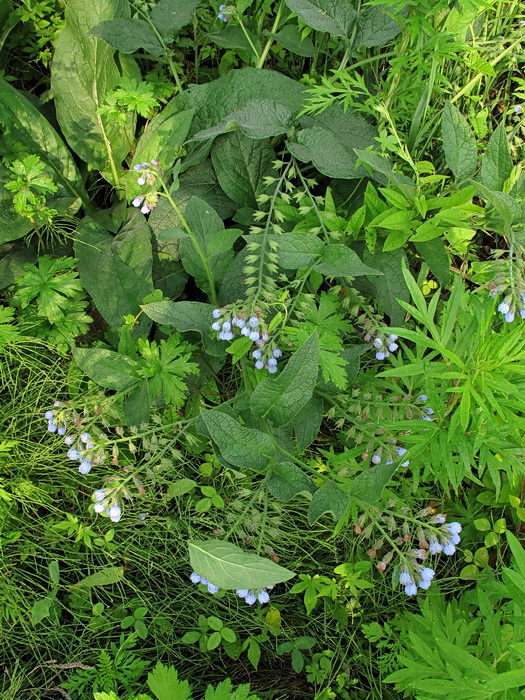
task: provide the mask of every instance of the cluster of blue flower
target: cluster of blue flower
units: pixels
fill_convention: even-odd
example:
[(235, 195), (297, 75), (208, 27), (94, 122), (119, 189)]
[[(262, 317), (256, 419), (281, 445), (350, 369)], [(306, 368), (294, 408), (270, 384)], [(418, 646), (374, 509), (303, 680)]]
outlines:
[[(426, 549), (410, 551), (407, 559), (399, 572), (399, 582), (408, 596), (417, 595), (417, 587), (428, 590), (435, 575), (435, 571), (418, 563), (416, 559), (425, 560), (428, 554)], [(455, 554), (456, 546), (461, 540), (459, 533), (463, 530), (459, 522), (446, 523), (446, 515), (438, 514), (431, 519), (431, 524), (441, 525), (440, 529), (434, 528), (428, 538), (428, 551), (432, 555), (444, 554), (450, 556)]]
[[(155, 182), (157, 173), (154, 169), (158, 164), (158, 160), (152, 159), (153, 161), (134, 165), (133, 168), (136, 171), (141, 171), (141, 175), (138, 178), (137, 183), (141, 186), (145, 185), (152, 186)], [(137, 208), (140, 207), (143, 214), (147, 214), (156, 207), (158, 197), (158, 193), (152, 192), (145, 195), (137, 195), (132, 201), (132, 205)]]
[[(258, 600), (260, 604), (265, 604), (269, 602), (270, 598), (268, 591), (273, 589), (273, 586), (267, 586), (266, 588), (260, 589), (237, 589), (235, 591), (239, 598), (243, 599), (247, 604), (251, 606)], [(219, 591), (219, 587), (208, 581), (205, 577), (201, 576), (195, 572), (191, 572), (190, 579), (194, 584), (202, 584), (206, 586), (208, 590), (208, 592), (214, 595)]]
[[(498, 306), (498, 311), (503, 315), (504, 319), (508, 324), (514, 321), (516, 313), (515, 309), (511, 308), (511, 299), (507, 298), (505, 301), (501, 302)], [(521, 317), (525, 319), (525, 293), (521, 293), (521, 298), (523, 306), (519, 311)]]
[(219, 340), (231, 341), (235, 336), (235, 328), (239, 329), (240, 335), (249, 338), (257, 347), (251, 354), (255, 362), (255, 369), (261, 369), (266, 368), (270, 374), (277, 372), (277, 361), (282, 355), (282, 351), (277, 347), (273, 347), (268, 343), (269, 335), (262, 326), (262, 322), (258, 316), (252, 313), (247, 319), (243, 313), (237, 313), (233, 315), (227, 314), (225, 310), (217, 308), (212, 311), (212, 315), (215, 320), (210, 327), (216, 332)]
[(398, 336), (394, 334), (390, 334), (386, 336), (376, 332), (374, 337), (369, 333), (366, 334), (364, 338), (366, 342), (371, 342), (373, 346), (377, 350), (376, 355), (376, 360), (383, 360), (389, 357), (390, 353), (394, 353), (398, 350), (399, 346), (396, 341), (398, 340)]
[(120, 521), (122, 514), (122, 509), (118, 504), (114, 496), (112, 498), (113, 489), (99, 489), (94, 492), (93, 497), (95, 501), (93, 508), (94, 512), (98, 514), (105, 512), (109, 517), (111, 521), (117, 523)]
[[(78, 470), (80, 474), (87, 475), (91, 471), (93, 464), (93, 450), (95, 450), (95, 444), (92, 440), (92, 436), (87, 432), (84, 432), (76, 438), (70, 435), (64, 438), (65, 444), (70, 448), (67, 453), (68, 458), (73, 461), (79, 461), (80, 465)], [(53, 433), (56, 432), (60, 435), (65, 435), (67, 428), (63, 411), (56, 412), (49, 410), (45, 412), (44, 416), (48, 422), (48, 431)], [(54, 401), (54, 407), (58, 408), (62, 405), (60, 401)], [(76, 429), (80, 431), (80, 425)]]
[(224, 4), (219, 6), (219, 14), (217, 15), (218, 19), (222, 20), (222, 21), (226, 22), (228, 21), (228, 17), (223, 13), (228, 9), (226, 5), (224, 5)]
[[(422, 420), (433, 422), (433, 418), (432, 417), (434, 414), (434, 410), (430, 407), (426, 407), (424, 410), (424, 415), (422, 416)], [(424, 394), (422, 394), (418, 396), (418, 400), (424, 403), (428, 400), (428, 396)]]

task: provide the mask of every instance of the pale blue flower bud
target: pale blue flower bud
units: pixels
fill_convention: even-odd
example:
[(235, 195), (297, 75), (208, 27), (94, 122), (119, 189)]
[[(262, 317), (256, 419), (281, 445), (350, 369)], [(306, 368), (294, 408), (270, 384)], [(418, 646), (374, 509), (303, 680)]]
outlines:
[(212, 323), (211, 328), (215, 331), (220, 331), (222, 326), (221, 327), (221, 323), (219, 321), (215, 321), (217, 322)]
[(251, 606), (252, 605), (256, 602), (257, 599), (255, 594), (253, 592), (249, 592), (246, 596), (245, 599), (246, 603)]
[(378, 349), (382, 347), (383, 343), (382, 339), (378, 337), (379, 338), (375, 338), (373, 342), (373, 346)]
[(87, 432), (85, 432), (81, 434), (80, 439), (83, 443), (87, 443), (91, 438), (92, 436)]
[(220, 13), (217, 15), (218, 19), (219, 19), (225, 22), (227, 21), (227, 17), (224, 14)]
[(415, 584), (413, 583), (408, 583), (410, 584), (406, 585), (404, 589), (407, 596), (413, 596), (417, 594), (417, 588)]
[(403, 447), (398, 447), (396, 451), (397, 455), (400, 456), (404, 455), (407, 451), (407, 449)]
[(109, 510), (109, 517), (111, 521), (117, 523), (120, 521), (122, 513), (121, 507), (115, 504)]
[(78, 460), (79, 458), (79, 452), (75, 449), (69, 449), (67, 453), (67, 457), (71, 460)]
[(219, 587), (209, 582), (208, 582), (207, 586), (208, 592), (212, 594), (212, 595), (216, 594), (219, 590)]
[(268, 366), (268, 368), (273, 367), (277, 367), (277, 361), (274, 357), (270, 357), (267, 362)]
[(374, 454), (371, 460), (373, 464), (380, 464), (381, 460), (381, 455), (379, 454)]
[(430, 580), (421, 579), (418, 583), (419, 587), (425, 590), (428, 590), (431, 585), (432, 581)]
[(515, 318), (515, 313), (511, 311), (510, 311), (504, 315), (504, 320), (509, 323), (513, 322)]
[(74, 439), (72, 436), (68, 436), (64, 439), (64, 443), (69, 446), (70, 446), (74, 443)]
[(506, 314), (510, 311), (510, 306), (508, 302), (501, 302), (498, 307), (498, 311), (505, 315)]
[(247, 589), (236, 589), (235, 593), (241, 598), (244, 599), (249, 594), (249, 590)]
[(435, 575), (435, 571), (428, 567), (422, 567), (419, 571), (420, 576), (422, 580), (426, 580), (430, 581), (433, 579)]
[(133, 167), (133, 168), (135, 171), (139, 171), (143, 169), (143, 164), (135, 164)]
[(98, 489), (93, 493), (93, 497), (94, 497), (96, 501), (103, 501), (106, 496), (106, 490), (104, 489)]
[(140, 196), (136, 196), (132, 201), (132, 205), (137, 208), (141, 206), (144, 199), (144, 195), (138, 195)]
[(138, 185), (143, 186), (146, 182), (146, 178), (142, 176), (140, 176), (137, 180)]
[(149, 214), (150, 210), (147, 204), (145, 203), (141, 208), (141, 213), (145, 214), (143, 215)]
[(200, 579), (200, 583), (207, 586), (209, 582), (206, 578), (201, 576)]
[(428, 400), (428, 396), (426, 394), (422, 394), (418, 396), (418, 400), (424, 402), (426, 402)]
[(443, 548), (443, 553), (447, 555), (447, 556), (451, 556), (454, 555), (456, 550), (454, 545), (451, 543), (447, 543)]
[(261, 604), (269, 603), (270, 597), (267, 591), (263, 589), (260, 589), (258, 593), (258, 599)]
[(222, 330), (226, 331), (230, 331), (231, 329), (231, 322), (228, 320), (227, 320), (222, 323)]
[(49, 421), (51, 421), (54, 417), (54, 412), (49, 410), (45, 412), (44, 417)]
[(259, 349), (256, 349), (256, 350), (252, 352), (252, 357), (257, 360), (261, 359), (262, 353), (263, 352)]
[(428, 408), (425, 408), (425, 413), (430, 416), (434, 414), (434, 410), (430, 407), (426, 407)]
[(399, 348), (398, 344), (394, 342), (393, 342), (388, 345), (388, 347), (389, 351), (393, 353)]
[(254, 342), (259, 340), (260, 336), (259, 332), (256, 330), (252, 330), (251, 332), (250, 330), (248, 337)]
[(282, 352), (279, 348), (275, 348), (273, 351), (273, 356), (278, 359), (279, 358), (282, 356)]
[(269, 373), (272, 374), (273, 374), (277, 372), (277, 366), (272, 365), (268, 364), (268, 368), (267, 368)]
[(197, 584), (201, 582), (201, 577), (196, 572), (192, 572), (191, 576), (190, 574), (190, 580), (193, 582), (191, 583)]
[(390, 460), (390, 459), (386, 461), (385, 464), (388, 465), (393, 464), (393, 460)]
[(57, 431), (59, 435), (64, 436), (66, 432), (66, 427), (62, 426), (63, 427), (59, 427)]
[(146, 519), (147, 515), (147, 513), (139, 513), (137, 516), (137, 517), (140, 521), (144, 521)]
[(94, 512), (98, 514), (102, 513), (105, 509), (105, 504), (101, 502), (96, 502), (93, 507)]
[(405, 586), (411, 583), (412, 581), (411, 577), (407, 569), (405, 568), (406, 569), (401, 569), (399, 576), (399, 583), (404, 586)]
[(92, 465), (90, 461), (81, 461), (80, 465), (78, 470), (80, 474), (85, 475), (89, 474), (92, 468)]
[(428, 421), (432, 422), (432, 418), (430, 416), (426, 415), (422, 417), (422, 420)]
[(376, 354), (376, 359), (379, 360), (384, 360), (386, 357), (386, 353), (382, 351), (378, 351)]
[(256, 328), (259, 324), (259, 321), (257, 317), (255, 316), (251, 316), (249, 320), (249, 324), (252, 328)]
[(458, 545), (460, 543), (461, 539), (459, 535), (453, 534), (450, 538), (450, 543), (454, 545)]
[(212, 313), (213, 318), (217, 319), (221, 317), (222, 313), (221, 309), (217, 308), (213, 310)]
[(398, 338), (398, 336), (394, 334), (389, 334), (388, 337), (392, 342), (396, 341)]
[(443, 550), (443, 546), (436, 540), (431, 540), (429, 544), (429, 550), (432, 555), (440, 554)]
[(256, 369), (260, 369), (259, 370), (264, 368), (264, 363), (262, 360), (258, 360), (255, 364)]
[(57, 431), (57, 424), (53, 423), (55, 422), (51, 420), (48, 423), (48, 428), (47, 428), (49, 432), (53, 433)]
[(460, 523), (455, 521), (453, 522), (449, 523), (448, 522), (447, 527), (450, 533), (456, 535), (462, 532), (462, 527)]
[(85, 444), (85, 448), (86, 450), (90, 450), (94, 448), (95, 446), (95, 444), (91, 442), (89, 442)]

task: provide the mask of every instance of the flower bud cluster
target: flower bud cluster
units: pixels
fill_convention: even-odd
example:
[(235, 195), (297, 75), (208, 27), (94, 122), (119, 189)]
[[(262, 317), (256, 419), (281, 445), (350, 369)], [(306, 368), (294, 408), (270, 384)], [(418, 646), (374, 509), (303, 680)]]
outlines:
[[(273, 586), (268, 586), (264, 589), (238, 589), (235, 591), (239, 598), (243, 599), (247, 604), (251, 606), (258, 600), (260, 604), (265, 604), (269, 602), (270, 598), (268, 591), (273, 589)], [(214, 595), (219, 591), (219, 587), (209, 581), (195, 572), (191, 572), (190, 579), (194, 584), (202, 584), (206, 586), (208, 590), (208, 592)]]
[(394, 334), (385, 335), (381, 331), (377, 331), (373, 334), (367, 333), (364, 338), (366, 342), (370, 342), (376, 350), (376, 359), (381, 361), (389, 357), (391, 353), (394, 353), (398, 350), (399, 346), (397, 342), (398, 336)]
[(248, 338), (254, 343), (255, 347), (251, 353), (256, 369), (266, 369), (272, 374), (277, 372), (278, 359), (282, 356), (282, 351), (269, 340), (269, 333), (260, 312), (249, 314), (242, 312), (233, 313), (225, 309), (215, 308), (212, 313), (214, 321), (211, 325), (212, 330), (216, 332), (218, 340), (233, 341), (237, 330), (240, 335)]
[[(76, 436), (68, 435), (64, 438), (64, 442), (69, 448), (67, 453), (68, 460), (81, 462), (78, 470), (80, 474), (85, 475), (89, 474), (94, 464), (100, 460), (100, 451), (90, 433), (84, 432)], [(65, 435), (67, 428), (67, 420), (69, 412), (64, 409), (57, 411), (53, 411), (49, 410), (45, 412), (44, 416), (48, 422), (48, 431), (53, 433), (56, 432), (60, 435)], [(61, 402), (55, 400), (54, 408), (61, 408)], [(76, 424), (75, 429), (80, 432), (81, 426)]]
[[(377, 508), (362, 515), (356, 523), (355, 532), (361, 535), (363, 539), (370, 537), (374, 529), (374, 524), (381, 522), (381, 537), (368, 551), (369, 556), (375, 559), (387, 540), (392, 546), (375, 566), (380, 572), (384, 572), (396, 555), (400, 563), (398, 581), (408, 596), (416, 595), (418, 587), (425, 590), (429, 588), (436, 572), (421, 563), (426, 561), (428, 557), (442, 553), (448, 556), (453, 556), (460, 541), (461, 526), (458, 522), (446, 523), (446, 514), (440, 513), (436, 514), (431, 506), (420, 511), (416, 517), (411, 517), (409, 508), (403, 507), (396, 512), (388, 511), (381, 513)], [(401, 550), (412, 543), (415, 538), (418, 549), (413, 546), (407, 551)], [(388, 504), (393, 507), (395, 500)], [(411, 531), (415, 526), (415, 532)]]
[[(152, 159), (153, 161), (134, 165), (133, 169), (140, 172), (137, 182), (140, 186), (147, 185), (150, 187), (154, 186), (157, 176), (157, 172), (158, 160)], [(158, 193), (155, 192), (151, 192), (145, 195), (137, 195), (132, 201), (133, 206), (140, 209), (143, 214), (149, 214), (156, 206), (158, 199)]]
[(117, 523), (120, 521), (122, 514), (122, 509), (118, 502), (115, 492), (115, 489), (111, 488), (97, 489), (93, 494), (93, 499), (95, 502), (93, 508), (94, 512), (98, 514), (105, 513), (113, 523)]
[(229, 18), (228, 11), (229, 8), (225, 5), (223, 4), (219, 6), (219, 12), (217, 16), (218, 18), (219, 19), (225, 22), (227, 22)]
[[(498, 310), (503, 316), (505, 322), (509, 323), (513, 322), (518, 311), (517, 306), (513, 304), (512, 296), (507, 296), (503, 302), (498, 305)], [(519, 312), (522, 318), (525, 318), (525, 293), (521, 293), (521, 300), (522, 306), (519, 310)]]
[[(434, 411), (432, 408), (428, 406), (428, 407), (424, 408), (424, 414), (421, 416), (422, 420), (433, 422), (433, 420), (432, 416), (434, 415)], [(426, 394), (422, 394), (417, 397), (418, 401), (425, 403), (428, 399), (428, 397)]]

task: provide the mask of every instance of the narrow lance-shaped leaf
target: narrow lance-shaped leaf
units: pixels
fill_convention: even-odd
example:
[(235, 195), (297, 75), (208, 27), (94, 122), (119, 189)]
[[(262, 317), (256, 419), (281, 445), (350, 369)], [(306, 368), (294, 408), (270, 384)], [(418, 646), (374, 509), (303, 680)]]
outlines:
[(220, 588), (228, 590), (243, 589), (259, 589), (289, 580), (295, 573), (267, 559), (252, 553), (245, 552), (239, 547), (231, 543), (218, 540), (195, 541), (188, 541), (191, 565), (195, 572)]

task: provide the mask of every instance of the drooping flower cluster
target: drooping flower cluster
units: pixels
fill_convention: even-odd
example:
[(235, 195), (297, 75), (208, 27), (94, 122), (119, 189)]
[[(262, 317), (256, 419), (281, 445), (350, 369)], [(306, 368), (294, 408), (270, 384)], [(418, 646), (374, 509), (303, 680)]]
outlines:
[[(267, 586), (266, 588), (260, 589), (238, 589), (235, 591), (239, 598), (243, 599), (247, 604), (251, 606), (258, 600), (260, 604), (265, 604), (269, 602), (270, 598), (268, 591), (273, 589), (274, 586)], [(209, 593), (214, 595), (219, 591), (219, 587), (209, 581), (204, 577), (193, 571), (189, 579), (195, 584), (202, 584), (206, 586)]]
[(219, 12), (217, 16), (218, 18), (219, 19), (225, 22), (227, 22), (229, 18), (226, 14), (223, 13), (227, 12), (228, 8), (225, 4), (219, 6)]
[(212, 313), (214, 321), (211, 325), (212, 330), (216, 332), (219, 340), (232, 341), (237, 329), (241, 336), (248, 338), (254, 343), (255, 347), (251, 353), (256, 369), (266, 369), (272, 374), (277, 372), (277, 361), (282, 355), (282, 351), (273, 343), (269, 339), (268, 329), (260, 312), (249, 314), (242, 312), (229, 311), (225, 309), (215, 308)]
[(399, 582), (408, 596), (417, 595), (417, 587), (428, 590), (435, 575), (435, 571), (418, 563), (418, 559), (423, 561), (427, 558), (429, 553), (434, 556), (442, 553), (449, 556), (453, 556), (461, 539), (459, 533), (463, 530), (459, 522), (446, 523), (446, 515), (438, 514), (431, 519), (430, 523), (442, 525), (439, 529), (433, 528), (426, 542), (428, 549), (424, 548), (410, 552), (399, 572)]
[[(89, 432), (84, 432), (76, 436), (68, 435), (64, 438), (64, 442), (70, 449), (66, 452), (69, 460), (81, 462), (78, 470), (80, 474), (85, 475), (89, 474), (98, 456), (98, 450), (92, 437)], [(65, 435), (67, 428), (67, 411), (63, 409), (58, 411), (53, 411), (49, 410), (45, 412), (44, 416), (48, 422), (48, 432), (56, 432), (60, 435)], [(61, 402), (55, 401), (54, 408), (62, 408)], [(80, 433), (81, 425), (75, 425), (76, 430)]]
[(105, 513), (113, 523), (117, 523), (120, 521), (122, 514), (122, 509), (118, 502), (115, 489), (111, 488), (97, 489), (93, 494), (93, 499), (95, 502), (93, 508), (94, 512), (98, 514)]
[[(157, 177), (157, 170), (158, 162), (155, 158), (151, 160), (153, 161), (134, 165), (133, 169), (140, 172), (137, 182), (140, 186), (147, 185), (151, 187), (154, 185)], [(132, 201), (132, 205), (135, 207), (141, 207), (140, 211), (144, 214), (149, 214), (156, 206), (158, 199), (158, 192), (151, 192), (145, 195), (137, 195)]]
[[(517, 309), (516, 306), (511, 306), (512, 302), (511, 298), (507, 297), (505, 300), (498, 305), (498, 311), (503, 315), (504, 319), (507, 323), (513, 322), (515, 318)], [(521, 299), (523, 306), (518, 310), (522, 318), (525, 318), (525, 293), (521, 293)]]
[[(424, 409), (424, 414), (421, 416), (422, 420), (428, 421), (429, 422), (433, 422), (433, 418), (431, 417), (434, 415), (434, 411), (431, 407), (427, 407), (425, 408)], [(422, 394), (418, 396), (418, 401), (425, 403), (428, 399), (428, 395)]]
[(398, 350), (399, 346), (396, 341), (398, 340), (398, 336), (394, 334), (385, 335), (379, 330), (373, 334), (367, 333), (364, 338), (366, 342), (371, 342), (374, 348), (376, 348), (376, 359), (381, 361), (389, 357), (391, 353), (394, 353)]

